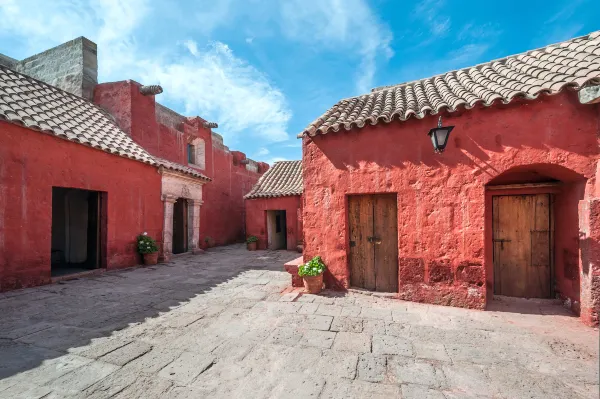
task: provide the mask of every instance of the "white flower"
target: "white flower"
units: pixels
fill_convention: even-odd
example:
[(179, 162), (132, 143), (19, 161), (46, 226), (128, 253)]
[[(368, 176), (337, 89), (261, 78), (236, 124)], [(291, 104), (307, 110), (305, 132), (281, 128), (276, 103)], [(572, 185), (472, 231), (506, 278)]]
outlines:
[(147, 236), (147, 232), (144, 232), (143, 235), (146, 236)]

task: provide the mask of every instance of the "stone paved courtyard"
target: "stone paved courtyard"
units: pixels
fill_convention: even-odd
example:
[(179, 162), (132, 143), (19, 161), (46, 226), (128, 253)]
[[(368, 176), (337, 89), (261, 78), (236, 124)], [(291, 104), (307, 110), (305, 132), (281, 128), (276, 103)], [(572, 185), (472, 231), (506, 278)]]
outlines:
[(299, 256), (292, 252), (246, 251), (241, 245), (212, 249), (204, 255), (181, 257), (167, 265), (114, 272), (37, 288), (0, 294), (0, 397), (5, 398), (285, 398), (490, 398), (598, 398), (598, 330), (586, 327), (560, 307), (547, 302), (495, 300), (492, 311), (483, 312), (405, 302), (363, 294), (326, 292), (319, 296), (280, 293), (289, 285), (289, 275), (282, 271), (284, 262)]

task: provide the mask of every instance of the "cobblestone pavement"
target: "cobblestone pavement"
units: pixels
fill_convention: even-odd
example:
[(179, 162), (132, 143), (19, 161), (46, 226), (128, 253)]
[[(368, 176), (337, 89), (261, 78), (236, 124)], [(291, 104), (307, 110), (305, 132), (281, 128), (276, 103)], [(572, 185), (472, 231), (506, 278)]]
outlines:
[(405, 302), (357, 293), (326, 292), (321, 296), (280, 294), (289, 284), (290, 276), (282, 271), (284, 262), (299, 256), (291, 252), (247, 252), (241, 245), (215, 248), (203, 255), (181, 257), (167, 265), (121, 271), (32, 289), (0, 294), (0, 398), (195, 398), (212, 397), (235, 398), (394, 398), (598, 398), (598, 330), (586, 328), (559, 306), (534, 301), (496, 300), (492, 311), (483, 312)]

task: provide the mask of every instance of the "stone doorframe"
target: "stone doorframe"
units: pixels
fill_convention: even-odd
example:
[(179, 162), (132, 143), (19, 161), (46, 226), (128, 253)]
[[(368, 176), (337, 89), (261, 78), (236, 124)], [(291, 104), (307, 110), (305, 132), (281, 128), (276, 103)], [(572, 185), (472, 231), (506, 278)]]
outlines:
[(200, 233), (200, 207), (203, 203), (202, 198), (202, 185), (206, 182), (186, 175), (166, 170), (162, 170), (161, 195), (164, 205), (163, 234), (162, 260), (168, 261), (172, 258), (173, 218), (174, 204), (179, 199), (185, 199), (188, 204), (188, 235), (188, 253), (197, 253)]

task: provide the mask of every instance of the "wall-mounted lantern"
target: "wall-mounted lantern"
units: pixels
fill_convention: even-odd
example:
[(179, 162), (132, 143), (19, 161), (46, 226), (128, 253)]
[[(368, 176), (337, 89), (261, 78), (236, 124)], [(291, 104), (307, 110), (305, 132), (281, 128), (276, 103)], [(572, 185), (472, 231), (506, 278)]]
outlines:
[(438, 124), (437, 128), (431, 129), (428, 134), (431, 139), (436, 153), (442, 153), (446, 147), (450, 133), (453, 130), (454, 126), (450, 126), (444, 127), (442, 125), (442, 117), (440, 116), (438, 120)]

